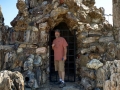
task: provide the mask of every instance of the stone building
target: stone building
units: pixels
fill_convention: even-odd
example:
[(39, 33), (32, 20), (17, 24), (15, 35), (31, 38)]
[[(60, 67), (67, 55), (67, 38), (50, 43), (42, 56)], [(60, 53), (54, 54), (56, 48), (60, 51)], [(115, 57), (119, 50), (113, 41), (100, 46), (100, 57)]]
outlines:
[[(68, 48), (68, 52), (67, 56), (68, 58), (65, 65), (66, 69), (66, 75), (65, 80), (70, 82), (71, 81), (76, 81), (81, 88), (82, 85), (82, 90), (119, 90), (119, 82), (117, 76), (119, 76), (119, 62), (120, 57), (119, 55), (120, 49), (119, 40), (118, 29), (114, 28), (104, 17), (104, 8), (98, 8), (94, 5), (96, 0), (64, 0), (61, 3), (60, 0), (18, 0), (16, 6), (19, 11), (17, 15), (11, 23), (12, 28), (5, 26), (4, 25), (0, 26), (0, 33), (3, 37), (0, 37), (1, 42), (0, 51), (1, 70), (6, 70), (17, 71), (21, 72), (24, 78), (25, 85), (31, 88), (39, 88), (43, 84), (50, 81), (57, 81), (57, 75), (54, 70), (53, 57), (53, 52), (51, 48), (52, 42), (54, 38), (54, 29), (60, 29), (62, 35), (67, 41), (69, 45)], [(117, 19), (117, 14), (114, 20), (114, 27), (119, 27), (119, 24), (115, 23)], [(116, 0), (113, 7), (116, 7)], [(118, 75), (111, 75), (116, 73)], [(114, 81), (113, 78), (117, 78)], [(1, 15), (2, 19), (4, 17)], [(2, 24), (4, 22), (1, 20)]]

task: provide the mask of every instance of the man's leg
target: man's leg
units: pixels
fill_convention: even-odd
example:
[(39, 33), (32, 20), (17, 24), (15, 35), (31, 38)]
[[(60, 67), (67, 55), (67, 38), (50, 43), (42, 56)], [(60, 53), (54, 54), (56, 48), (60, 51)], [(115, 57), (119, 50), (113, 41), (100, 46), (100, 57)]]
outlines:
[(59, 61), (55, 60), (57, 61), (54, 61), (55, 65), (55, 71), (58, 71), (59, 79), (59, 81), (55, 84), (60, 84), (62, 81), (62, 76), (60, 71), (59, 70)]
[(65, 61), (60, 61), (60, 72), (62, 81), (64, 82), (65, 74)]
[(61, 76), (63, 77), (61, 77), (64, 84), (65, 72), (66, 71), (61, 71)]
[(64, 83), (65, 73), (65, 69), (64, 64), (65, 66), (65, 61), (60, 61), (59, 65), (60, 69), (59, 67), (61, 78), (62, 78), (62, 82), (59, 87), (62, 88), (65, 86), (66, 86), (65, 81)]
[(58, 71), (59, 79), (59, 81), (62, 81), (62, 75), (61, 71)]

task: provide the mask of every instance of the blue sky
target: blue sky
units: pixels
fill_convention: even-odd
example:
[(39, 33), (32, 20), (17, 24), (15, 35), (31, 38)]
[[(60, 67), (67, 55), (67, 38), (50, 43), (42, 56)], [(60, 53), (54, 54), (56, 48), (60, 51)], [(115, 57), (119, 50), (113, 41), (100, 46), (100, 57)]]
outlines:
[[(96, 5), (99, 9), (99, 7), (104, 7), (105, 11), (105, 14), (109, 15), (107, 14), (112, 14), (112, 0), (95, 0), (96, 2), (95, 7)], [(110, 17), (106, 16), (106, 20), (108, 20), (112, 25), (112, 16), (108, 16)]]
[(18, 12), (17, 8), (16, 7), (17, 0), (0, 0), (0, 5), (2, 9), (2, 11), (5, 21), (4, 20), (5, 25), (7, 25), (11, 26), (10, 23), (16, 16)]
[[(17, 8), (16, 7), (17, 0), (0, 0), (0, 4), (2, 8), (2, 12), (4, 16), (5, 22), (4, 20), (5, 25), (7, 25), (11, 26), (10, 23), (16, 16), (18, 12)], [(105, 9), (105, 14), (112, 14), (112, 0), (95, 0), (96, 2), (95, 6), (96, 5), (99, 9), (99, 7), (104, 7)], [(106, 16), (107, 21), (109, 18), (109, 21), (112, 25), (112, 18), (113, 17), (109, 16), (110, 17)]]

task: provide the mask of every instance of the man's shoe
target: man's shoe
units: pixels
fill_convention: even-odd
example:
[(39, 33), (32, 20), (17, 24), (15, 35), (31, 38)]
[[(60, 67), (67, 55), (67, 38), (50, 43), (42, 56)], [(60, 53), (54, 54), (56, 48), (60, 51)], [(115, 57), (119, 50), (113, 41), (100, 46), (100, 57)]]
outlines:
[(66, 85), (66, 84), (62, 82), (59, 86), (61, 88), (65, 87)]
[(56, 82), (57, 85), (59, 85), (63, 82), (61, 81)]

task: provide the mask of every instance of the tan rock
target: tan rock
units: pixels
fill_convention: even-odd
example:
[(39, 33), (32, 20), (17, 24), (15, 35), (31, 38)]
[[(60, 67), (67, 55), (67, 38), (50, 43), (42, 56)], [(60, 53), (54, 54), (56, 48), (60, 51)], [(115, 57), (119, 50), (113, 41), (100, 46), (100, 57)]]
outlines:
[(23, 48), (18, 48), (17, 51), (17, 53), (19, 53), (23, 52)]
[(99, 54), (95, 53), (91, 53), (90, 52), (89, 57), (92, 61), (92, 59), (96, 59), (100, 60), (101, 58), (101, 56)]
[[(100, 10), (95, 7), (93, 8), (91, 8), (89, 14), (91, 17), (92, 18), (101, 20), (99, 19), (102, 19), (102, 15), (100, 11)], [(96, 23), (98, 23), (97, 21)]]
[[(16, 22), (16, 26), (13, 28), (17, 31), (23, 31), (27, 30), (28, 24), (26, 20), (25, 19), (23, 20), (19, 20)], [(21, 26), (22, 26), (22, 27), (21, 28)]]
[[(24, 82), (22, 74), (16, 71), (17, 72), (13, 72), (5, 70), (6, 71), (1, 71), (0, 74), (0, 89), (3, 90), (13, 90), (15, 88), (18, 90), (24, 90)], [(14, 77), (14, 78), (13, 79), (13, 77)]]
[(50, 17), (54, 18), (52, 19), (57, 19), (58, 16), (64, 14), (66, 14), (68, 11), (68, 9), (63, 7), (60, 7), (56, 8), (56, 9), (51, 11)]
[(16, 5), (17, 9), (18, 8), (21, 13), (22, 13), (25, 8), (26, 8), (25, 1), (23, 0), (18, 0), (17, 4)]
[(111, 90), (111, 84), (110, 80), (106, 80), (105, 83), (105, 85), (104, 90)]
[(110, 75), (112, 76), (110, 77), (111, 79), (111, 85), (110, 83), (111, 87), (110, 85), (111, 89), (112, 90), (116, 90), (116, 85), (117, 87), (116, 80), (116, 74), (114, 73)]
[(41, 47), (36, 49), (36, 53), (42, 54), (46, 53), (46, 49), (47, 51), (46, 47)]

